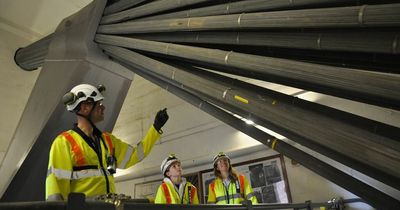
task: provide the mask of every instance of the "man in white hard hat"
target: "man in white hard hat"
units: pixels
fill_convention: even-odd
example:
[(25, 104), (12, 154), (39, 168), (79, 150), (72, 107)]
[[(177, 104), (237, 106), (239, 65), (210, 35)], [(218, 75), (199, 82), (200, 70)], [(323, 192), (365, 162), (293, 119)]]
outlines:
[(164, 159), (161, 165), (161, 173), (163, 174), (164, 178), (162, 183), (159, 187), (156, 194), (155, 203), (160, 204), (199, 204), (198, 195), (196, 187), (191, 183), (187, 181), (182, 175), (182, 169), (180, 160), (173, 154), (171, 154)]
[(122, 141), (110, 133), (102, 132), (96, 127), (96, 123), (101, 122), (104, 118), (104, 113), (105, 107), (103, 103), (105, 87), (101, 85), (97, 87), (87, 84), (80, 84), (71, 89), (72, 90), (64, 95), (63, 101), (68, 111), (75, 113), (77, 116), (77, 122), (72, 129), (64, 132), (57, 136), (51, 147), (49, 158), (48, 171), (46, 181), (46, 200), (66, 200), (70, 192), (80, 193), (84, 193), (89, 199), (97, 196), (115, 192), (114, 178), (113, 175), (116, 171), (116, 168), (124, 169), (132, 166), (147, 156), (162, 132), (161, 128), (168, 121), (168, 115), (165, 109), (158, 112), (152, 125), (143, 140), (136, 145), (132, 146)]

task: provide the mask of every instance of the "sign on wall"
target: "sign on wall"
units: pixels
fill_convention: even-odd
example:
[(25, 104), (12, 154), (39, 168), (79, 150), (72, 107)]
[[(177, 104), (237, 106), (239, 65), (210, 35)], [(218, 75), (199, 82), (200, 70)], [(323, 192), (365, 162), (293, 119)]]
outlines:
[(135, 184), (135, 191), (134, 198), (141, 198), (141, 199), (145, 198), (150, 199), (154, 199), (158, 188), (161, 185), (162, 181), (160, 180), (150, 181), (152, 182), (141, 183)]

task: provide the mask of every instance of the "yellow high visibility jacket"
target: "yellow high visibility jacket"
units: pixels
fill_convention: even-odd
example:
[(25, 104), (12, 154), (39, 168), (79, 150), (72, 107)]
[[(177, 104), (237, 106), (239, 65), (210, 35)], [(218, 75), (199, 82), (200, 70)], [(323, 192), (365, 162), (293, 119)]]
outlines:
[(189, 182), (186, 181), (186, 179), (182, 178), (182, 181), (180, 185), (179, 184), (179, 189), (176, 188), (169, 178), (164, 178), (163, 182), (159, 187), (157, 191), (156, 197), (154, 202), (157, 204), (199, 204), (197, 189), (194, 185)]
[(132, 166), (140, 161), (148, 155), (156, 142), (159, 139), (160, 135), (152, 125), (143, 140), (134, 147), (122, 141), (109, 133), (103, 133), (104, 144), (100, 142), (101, 154), (101, 164), (97, 154), (91, 146), (85, 141), (83, 137), (76, 132), (76, 128), (65, 132), (56, 137), (51, 147), (46, 182), (46, 200), (67, 200), (69, 193), (73, 192), (85, 194), (87, 198), (108, 193), (115, 193), (114, 177), (107, 170), (107, 157), (113, 153), (117, 160), (116, 164), (117, 168), (124, 169)]
[(239, 175), (237, 183), (232, 180), (226, 188), (221, 178), (217, 177), (214, 181), (209, 184), (208, 193), (208, 198), (207, 203), (218, 204), (240, 204), (245, 199), (250, 200), (254, 204), (258, 203), (257, 199), (251, 186), (244, 175)]

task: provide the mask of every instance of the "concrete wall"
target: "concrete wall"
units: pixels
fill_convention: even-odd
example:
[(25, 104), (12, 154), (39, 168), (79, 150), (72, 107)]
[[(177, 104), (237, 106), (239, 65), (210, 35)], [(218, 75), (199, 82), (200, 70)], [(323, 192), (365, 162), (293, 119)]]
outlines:
[[(15, 50), (22, 46), (25, 46), (38, 39), (35, 34), (27, 32), (20, 28), (14, 26), (7, 22), (3, 22), (0, 18), (0, 101), (0, 114), (1, 118), (0, 123), (0, 167), (2, 171), (15, 171), (18, 167), (10, 168), (3, 168), (3, 160), (7, 152), (8, 147), (18, 124), (21, 116), (40, 71), (26, 72), (21, 70), (13, 61)], [(0, 180), (0, 189), (4, 188), (9, 180), (5, 177)], [(14, 157), (19, 159), (21, 157)]]

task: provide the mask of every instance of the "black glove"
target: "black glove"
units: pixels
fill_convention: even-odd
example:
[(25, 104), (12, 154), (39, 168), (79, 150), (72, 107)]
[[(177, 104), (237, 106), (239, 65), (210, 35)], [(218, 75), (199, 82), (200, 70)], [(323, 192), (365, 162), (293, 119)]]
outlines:
[(165, 109), (158, 111), (155, 118), (154, 123), (153, 125), (156, 130), (160, 133), (162, 133), (162, 131), (161, 129), (165, 124), (169, 118), (168, 114), (167, 113), (167, 108), (163, 108)]

